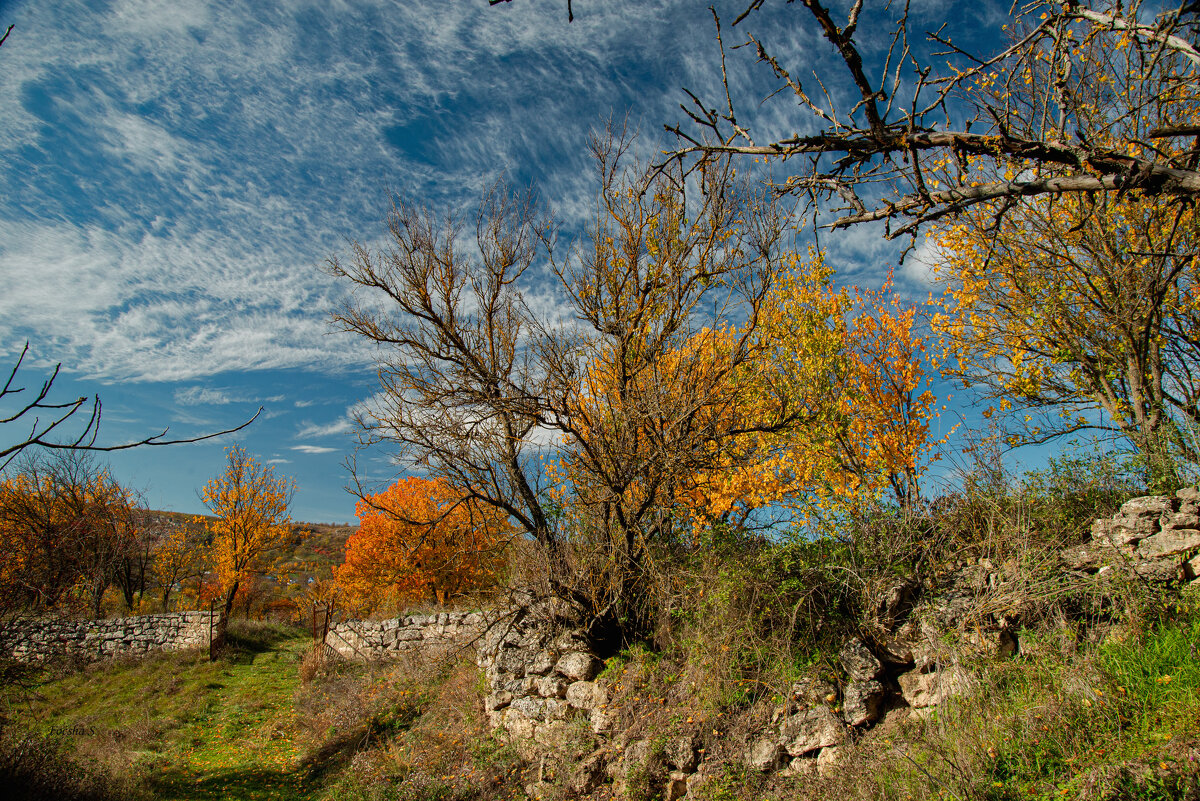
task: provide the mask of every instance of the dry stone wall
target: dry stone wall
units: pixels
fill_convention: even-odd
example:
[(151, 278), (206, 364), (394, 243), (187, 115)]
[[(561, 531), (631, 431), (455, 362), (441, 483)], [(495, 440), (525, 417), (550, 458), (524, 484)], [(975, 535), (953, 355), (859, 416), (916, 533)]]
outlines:
[(1174, 496), (1146, 496), (1134, 498), (1123, 504), (1118, 514), (1111, 518), (1096, 520), (1091, 527), (1092, 541), (1063, 552), (1063, 561), (1069, 568), (1094, 573), (1103, 573), (1116, 569), (1131, 569), (1146, 580), (1200, 582), (1200, 491), (1195, 487), (1187, 487), (1176, 492)]
[(194, 611), (101, 620), (42, 619), (20, 618), (0, 624), (0, 656), (21, 661), (44, 661), (63, 658), (99, 659), (116, 656), (144, 654), (151, 651), (207, 647), (210, 634), (210, 613)]
[[(823, 773), (835, 766), (843, 749), (877, 725), (933, 714), (946, 700), (974, 692), (979, 683), (956, 649), (947, 647), (945, 632), (958, 630), (974, 657), (1010, 658), (1021, 650), (1015, 629), (1004, 615), (982, 614), (978, 599), (987, 593), (1004, 592), (1005, 573), (982, 557), (939, 578), (937, 585), (923, 587), (910, 579), (898, 579), (883, 600), (873, 636), (848, 640), (838, 654), (836, 676), (810, 675), (790, 687), (780, 704), (733, 749), (745, 766), (753, 770), (796, 776)], [(666, 734), (624, 728), (618, 691), (599, 675), (604, 667), (579, 633), (562, 627), (562, 615), (548, 602), (522, 610), (506, 627), (493, 627), (480, 642), (478, 660), (486, 675), (488, 691), (484, 703), (491, 724), (528, 758), (538, 759), (543, 772), (563, 743), (589, 728), (599, 746), (591, 756), (558, 768), (569, 772), (568, 792), (587, 796), (609, 780), (618, 796), (626, 782), (652, 775), (661, 784), (654, 793), (668, 800), (705, 797), (704, 784), (720, 772), (703, 732)], [(1062, 552), (1065, 569), (1098, 576), (1120, 567), (1153, 582), (1200, 582), (1200, 490), (1185, 487), (1173, 496), (1148, 496), (1129, 500), (1114, 517), (1094, 522), (1091, 542)], [(525, 788), (532, 798), (541, 795), (538, 785)]]
[(352, 660), (384, 660), (417, 650), (427, 652), (449, 647), (469, 644), (483, 633), (487, 625), (484, 615), (478, 612), (444, 612), (427, 615), (411, 615), (401, 618), (382, 620), (351, 620), (330, 626), (325, 639), (326, 646), (341, 657)]

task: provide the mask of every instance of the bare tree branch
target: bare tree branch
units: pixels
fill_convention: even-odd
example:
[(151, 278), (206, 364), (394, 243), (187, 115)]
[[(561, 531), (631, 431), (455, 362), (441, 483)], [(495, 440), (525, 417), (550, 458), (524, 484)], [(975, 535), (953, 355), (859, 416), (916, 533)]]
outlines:
[[(0, 402), (17, 402), (14, 409), (0, 413), (0, 425), (22, 426), (25, 432), (15, 441), (0, 446), (0, 469), (8, 465), (15, 456), (31, 446), (54, 450), (110, 452), (145, 446), (176, 445), (203, 441), (239, 431), (250, 425), (264, 411), (261, 406), (251, 418), (236, 427), (195, 437), (166, 439), (169, 428), (135, 441), (109, 445), (96, 444), (102, 415), (102, 405), (99, 397), (80, 397), (63, 402), (51, 401), (53, 385), (61, 370), (61, 364), (56, 365), (50, 375), (33, 396), (22, 396), (28, 388), (17, 385), (18, 375), (31, 346), (26, 342), (0, 392)], [(61, 439), (50, 437), (63, 432), (83, 416), (82, 428)]]

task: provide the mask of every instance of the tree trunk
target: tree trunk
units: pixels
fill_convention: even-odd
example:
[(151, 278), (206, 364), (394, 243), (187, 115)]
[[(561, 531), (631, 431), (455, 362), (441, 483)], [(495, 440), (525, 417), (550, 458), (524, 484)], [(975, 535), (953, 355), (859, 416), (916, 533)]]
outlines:
[(233, 610), (235, 597), (240, 583), (235, 581), (226, 594), (221, 609), (213, 639), (210, 654), (211, 658), (215, 659), (226, 647), (227, 631), (230, 618)]
[(98, 580), (93, 591), (92, 604), (93, 619), (99, 619), (102, 614), (102, 609), (103, 597), (108, 585), (108, 581)]

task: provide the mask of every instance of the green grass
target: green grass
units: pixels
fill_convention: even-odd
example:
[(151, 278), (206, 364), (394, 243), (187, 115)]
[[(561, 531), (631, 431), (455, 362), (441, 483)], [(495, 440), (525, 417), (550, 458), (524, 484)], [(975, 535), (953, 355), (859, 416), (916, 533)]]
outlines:
[(311, 796), (298, 765), (308, 744), (294, 712), (293, 696), (299, 684), (298, 668), (309, 639), (262, 628), (233, 634), (234, 652), (214, 663), (201, 654), (163, 654), (137, 662), (108, 663), (46, 682), (16, 722), (24, 728), (49, 733), (66, 729), (90, 732), (72, 737), (81, 753), (128, 754), (134, 771), (144, 778), (155, 798), (168, 799), (297, 799)]

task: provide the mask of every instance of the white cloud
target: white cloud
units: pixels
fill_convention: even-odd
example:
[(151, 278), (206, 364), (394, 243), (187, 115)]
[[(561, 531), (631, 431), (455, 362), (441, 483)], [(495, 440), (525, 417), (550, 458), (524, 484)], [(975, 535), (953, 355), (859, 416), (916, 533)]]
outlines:
[(341, 435), (346, 434), (354, 430), (354, 423), (348, 419), (341, 419), (327, 424), (320, 424), (306, 423), (296, 435), (297, 439), (307, 439)]
[[(440, 209), (464, 207), (503, 170), (515, 184), (533, 183), (561, 216), (565, 231), (577, 230), (589, 211), (596, 182), (582, 145), (587, 131), (631, 109), (649, 137), (637, 151), (652, 158), (662, 143), (660, 124), (679, 120), (683, 85), (712, 101), (720, 97), (719, 58), (710, 17), (689, 0), (582, 4), (570, 25), (561, 5), (525, 2), (490, 9), (471, 3), (414, 4), (380, 0), (335, 4), (302, 0), (266, 4), (245, 0), (120, 0), (106, 5), (73, 0), (51, 3), (17, 2), (18, 29), (4, 48), (5, 81), (0, 84), (0, 207), (0, 340), (36, 339), (52, 359), (93, 377), (111, 380), (189, 380), (228, 371), (293, 368), (333, 371), (370, 362), (370, 348), (351, 339), (330, 337), (326, 316), (344, 292), (315, 268), (350, 237), (375, 242), (389, 188)], [(793, 101), (783, 95), (760, 109), (755, 102), (777, 86), (748, 50), (730, 51), (730, 72), (745, 124), (773, 135), (797, 132)], [(781, 52), (836, 58), (789, 9), (766, 7), (745, 25), (768, 32)], [(869, 264), (880, 252), (875, 231), (839, 243), (846, 260)], [(530, 292), (530, 303), (550, 320), (570, 320), (554, 294)], [(727, 21), (745, 6), (729, 0), (716, 4)]]
[(916, 246), (908, 253), (901, 268), (901, 272), (903, 276), (917, 285), (919, 289), (926, 289), (935, 283), (938, 268), (943, 262), (938, 250), (934, 239), (927, 237), (918, 242)]
[(233, 399), (224, 390), (194, 386), (175, 390), (174, 395), (175, 402), (182, 405), (222, 405), (232, 403)]
[(332, 453), (337, 451), (337, 449), (329, 447), (308, 445), (297, 445), (290, 448), (292, 450), (308, 454), (319, 454)]

